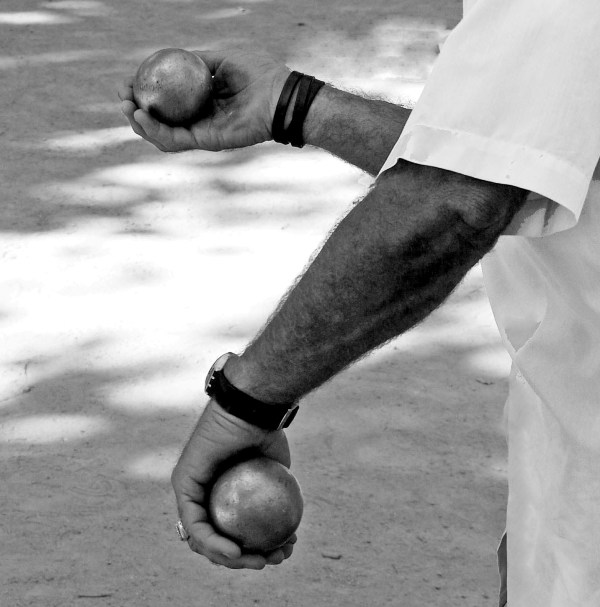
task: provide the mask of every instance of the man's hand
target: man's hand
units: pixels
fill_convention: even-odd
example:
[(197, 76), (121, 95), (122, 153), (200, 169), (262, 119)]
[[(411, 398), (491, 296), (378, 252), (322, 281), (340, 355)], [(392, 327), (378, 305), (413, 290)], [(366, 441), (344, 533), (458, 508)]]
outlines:
[[(194, 51), (208, 66), (213, 76), (213, 103), (211, 113), (189, 128), (172, 128), (158, 121), (135, 105), (132, 88), (133, 78), (126, 79), (118, 91), (122, 102), (122, 110), (136, 133), (164, 152), (175, 152), (197, 149), (216, 151), (245, 147), (271, 140), (274, 113), (285, 82), (291, 72), (283, 63), (266, 54), (234, 50), (230, 51)], [(303, 138), (307, 144), (327, 151), (373, 175), (377, 174), (403, 129), (410, 114), (410, 109), (381, 100), (372, 100), (325, 85), (320, 90), (309, 109), (303, 128)], [(292, 112), (288, 109), (285, 125), (291, 120)]]
[(272, 138), (271, 125), (279, 96), (290, 71), (285, 65), (266, 54), (250, 53), (243, 51), (194, 51), (208, 66), (213, 76), (212, 112), (189, 128), (169, 126), (156, 120), (147, 112), (138, 108), (133, 98), (132, 77), (125, 80), (118, 91), (122, 104), (121, 108), (136, 133), (164, 152), (176, 152), (195, 149), (214, 151), (245, 147), (268, 141)]
[(183, 526), (189, 535), (188, 543), (191, 549), (214, 563), (234, 569), (261, 569), (268, 565), (280, 564), (292, 554), (295, 535), (285, 545), (266, 555), (243, 553), (238, 545), (218, 533), (211, 525), (207, 513), (208, 486), (214, 481), (220, 465), (246, 449), (252, 449), (289, 467), (290, 455), (287, 440), (283, 431), (268, 432), (226, 413), (215, 401), (210, 401), (203, 413), (174, 470), (171, 478), (177, 501), (177, 505)]

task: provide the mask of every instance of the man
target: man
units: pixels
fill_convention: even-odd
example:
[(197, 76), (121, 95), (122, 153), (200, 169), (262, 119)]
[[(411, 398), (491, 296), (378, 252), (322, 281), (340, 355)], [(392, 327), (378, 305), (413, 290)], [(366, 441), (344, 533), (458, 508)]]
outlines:
[[(478, 0), (449, 37), (414, 112), (384, 102), (367, 100), (324, 85), (305, 109), (297, 88), (286, 106), (283, 125), (273, 129), (290, 76), (287, 68), (269, 57), (232, 52), (199, 52), (215, 77), (214, 113), (188, 130), (163, 126), (133, 104), (130, 83), (122, 88), (123, 110), (137, 133), (164, 151), (217, 150), (251, 145), (297, 129), (296, 106), (302, 116), (302, 141), (326, 150), (378, 177), (368, 195), (345, 217), (264, 328), (243, 353), (221, 361), (212, 382), (222, 386), (205, 409), (172, 475), (184, 536), (193, 550), (229, 568), (261, 568), (290, 557), (293, 542), (267, 556), (246, 554), (210, 526), (205, 513), (205, 490), (220, 462), (250, 446), (288, 465), (290, 457), (284, 433), (263, 421), (293, 407), (300, 398), (364, 354), (413, 326), (441, 303), (473, 265), (488, 253), (483, 263), (487, 289), (505, 343), (514, 361), (507, 410), (509, 449), (508, 545), (509, 607), (597, 607), (600, 603), (600, 292), (600, 187), (591, 179), (600, 154), (600, 13), (595, 0)], [(259, 416), (235, 402), (238, 390), (254, 400)]]

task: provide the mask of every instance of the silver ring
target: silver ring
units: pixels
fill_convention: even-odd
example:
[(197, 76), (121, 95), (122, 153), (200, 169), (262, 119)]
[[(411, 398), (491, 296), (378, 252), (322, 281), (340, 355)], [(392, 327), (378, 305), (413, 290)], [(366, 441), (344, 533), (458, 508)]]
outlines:
[(188, 540), (190, 536), (189, 535), (185, 529), (181, 520), (181, 519), (177, 521), (176, 525), (176, 529), (178, 534), (181, 541), (186, 541)]

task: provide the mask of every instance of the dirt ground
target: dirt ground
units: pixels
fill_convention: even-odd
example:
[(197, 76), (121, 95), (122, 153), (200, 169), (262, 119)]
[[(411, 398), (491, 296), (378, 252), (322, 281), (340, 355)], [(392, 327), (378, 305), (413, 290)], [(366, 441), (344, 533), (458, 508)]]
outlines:
[(335, 222), (369, 186), (359, 171), (315, 149), (291, 150), (272, 143), (230, 153), (164, 155), (132, 134), (118, 108), (116, 84), (154, 50), (165, 47), (216, 48), (239, 46), (266, 48), (293, 67), (346, 88), (414, 103), (435, 60), (437, 44), (461, 17), (460, 0), (332, 1), (302, 0), (3, 0), (0, 7), (0, 132), (1, 138), (0, 271), (0, 607), (326, 606), (481, 607), (496, 605), (495, 547), (503, 528), (506, 490), (502, 412), (508, 368), (476, 267), (446, 304), (419, 327), (360, 362), (306, 399), (290, 433), (295, 472), (305, 493), (305, 514), (294, 556), (282, 565), (259, 572), (235, 572), (216, 567), (191, 553), (175, 534), (176, 513), (169, 483), (170, 470), (205, 401), (202, 391), (205, 371), (221, 352), (241, 349), (254, 334)]

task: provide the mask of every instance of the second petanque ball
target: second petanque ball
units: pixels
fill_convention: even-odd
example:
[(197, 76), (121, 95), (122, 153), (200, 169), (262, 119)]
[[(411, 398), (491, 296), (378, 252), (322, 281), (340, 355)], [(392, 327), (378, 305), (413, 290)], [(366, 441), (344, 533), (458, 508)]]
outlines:
[(214, 484), (209, 497), (209, 512), (212, 523), (217, 530), (240, 545), (245, 552), (265, 553), (274, 550), (287, 542), (297, 529), (301, 521), (303, 510), (303, 499), (300, 487), (296, 479), (288, 469), (277, 461), (264, 457), (257, 457), (235, 464), (223, 472)]
[(194, 53), (182, 49), (168, 48), (158, 51), (146, 58), (140, 65), (135, 76), (133, 86), (133, 94), (136, 104), (162, 122), (171, 126), (189, 126), (206, 114), (211, 104), (212, 90), (212, 76), (206, 64)]

